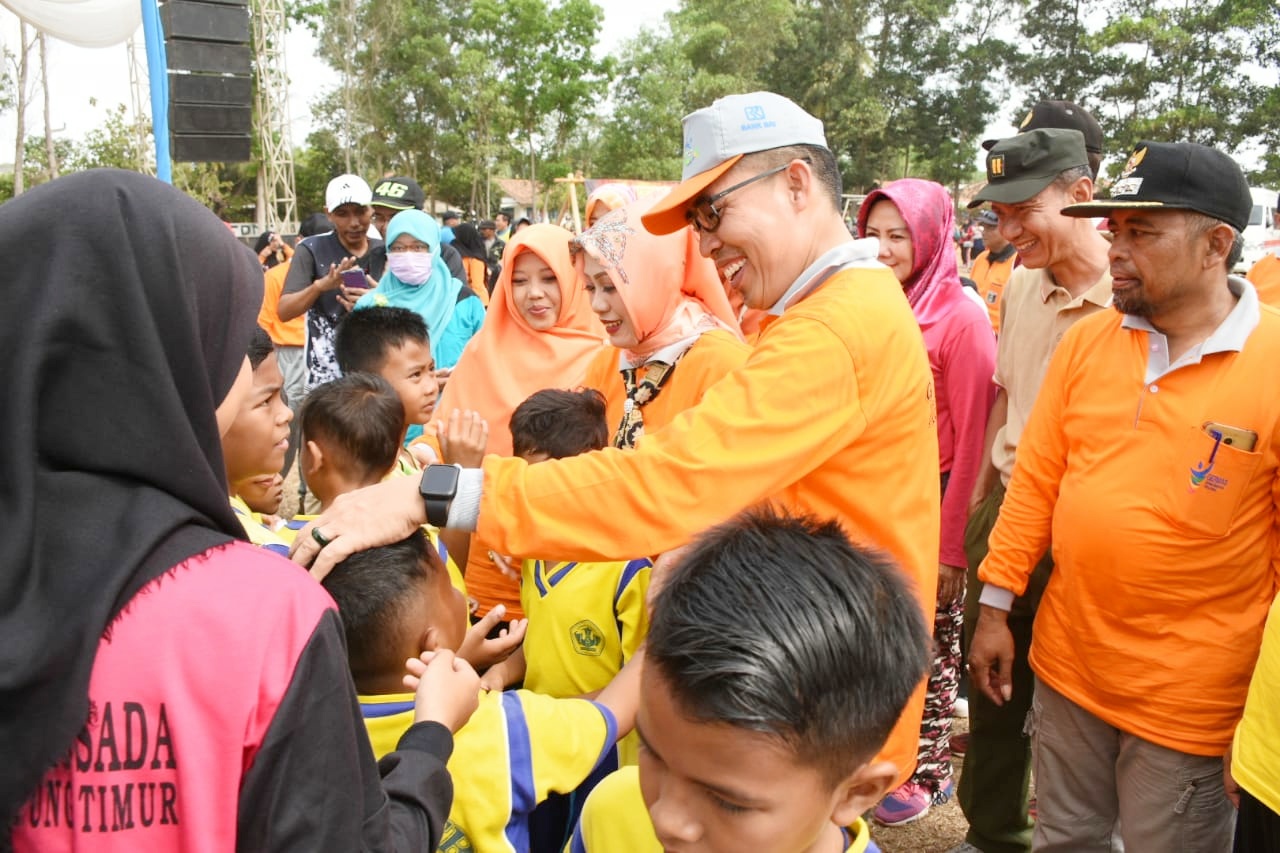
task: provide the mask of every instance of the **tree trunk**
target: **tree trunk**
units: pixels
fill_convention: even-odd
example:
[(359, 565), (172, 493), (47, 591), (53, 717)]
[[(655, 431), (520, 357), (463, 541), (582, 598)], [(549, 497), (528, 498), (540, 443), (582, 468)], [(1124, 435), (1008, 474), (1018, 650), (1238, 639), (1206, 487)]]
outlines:
[(24, 169), (24, 145), (26, 133), (25, 120), (25, 111), (27, 104), (27, 92), (29, 73), (29, 52), (31, 44), (27, 40), (28, 26), (25, 21), (20, 21), (20, 51), (18, 69), (16, 112), (16, 136), (14, 170), (14, 198), (25, 192)]
[(41, 77), (43, 100), (44, 131), (47, 159), (48, 175), (49, 180), (56, 179), (59, 175), (59, 167), (50, 116), (50, 93), (47, 68), (47, 35), (41, 31), (39, 38)]

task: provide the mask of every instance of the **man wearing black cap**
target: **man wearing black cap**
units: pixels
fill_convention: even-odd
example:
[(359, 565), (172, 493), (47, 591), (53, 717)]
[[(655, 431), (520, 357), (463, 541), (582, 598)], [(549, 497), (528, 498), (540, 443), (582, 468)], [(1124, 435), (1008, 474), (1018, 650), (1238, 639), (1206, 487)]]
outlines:
[(497, 236), (497, 223), (493, 220), (484, 220), (479, 223), (478, 229), (483, 242), (490, 266), (496, 268), (500, 267), (505, 246), (505, 242)]
[[(1035, 129), (991, 144), (987, 160), (988, 184), (971, 203), (972, 208), (989, 201), (999, 221), (998, 233), (1017, 250), (1021, 266), (1014, 270), (1002, 294), (995, 380), (998, 390), (986, 431), (986, 458), (971, 498), (965, 545), (969, 568), (964, 635), (971, 638), (979, 609), (977, 570), (1013, 472), (1015, 455), (1021, 453), (1021, 438), (1056, 344), (1075, 322), (1110, 305), (1107, 242), (1090, 222), (1059, 215), (1063, 207), (1092, 199), (1093, 186), (1083, 134), (1073, 129)], [(1028, 781), (1032, 756), (1023, 726), (1033, 698), (1027, 658), (1038, 601), (1053, 565), (1045, 552), (1025, 592), (1012, 602), (1008, 623), (1015, 637), (1015, 690), (1010, 701), (998, 707), (974, 689), (970, 697), (970, 739), (957, 797), (970, 824), (966, 844), (985, 853), (1025, 853), (1030, 850), (1032, 825), (1028, 812)]]
[[(390, 220), (402, 210), (421, 210), (425, 202), (425, 193), (414, 179), (404, 176), (396, 176), (382, 179), (374, 184), (372, 192), (372, 224), (385, 239)], [(442, 241), (438, 253), (455, 279), (461, 282), (466, 280), (461, 257), (457, 250)], [(385, 245), (376, 249), (382, 254), (385, 267)]]
[(1047, 100), (1036, 103), (1020, 123), (1019, 134), (1039, 129), (1077, 129), (1084, 135), (1088, 164), (1096, 182), (1103, 154), (1103, 132), (1098, 122), (1089, 112), (1073, 102), (1062, 100)]
[(1262, 307), (1248, 282), (1229, 275), (1253, 204), (1243, 174), (1229, 156), (1197, 144), (1142, 142), (1135, 149), (1109, 199), (1071, 205), (1062, 211), (1067, 217), (1107, 216), (1114, 238), (1109, 250), (1115, 308), (1074, 325), (1056, 350), (1019, 450), (1015, 472), (981, 568), (982, 608), (968, 656), (974, 683), (998, 706), (1010, 698), (1014, 643), (1007, 624), (1009, 601), (1023, 591), (1052, 534), (1055, 568), (1038, 610), (1030, 661), (1036, 677), (1032, 722), (1039, 810), (1034, 842), (1036, 851), (1107, 851), (1116, 826), (1129, 850), (1227, 851), (1236, 814), (1224, 791), (1222, 765), (1241, 712), (1276, 584), (1280, 547), (1275, 532), (1280, 516), (1280, 395), (1267, 392), (1280, 359), (1280, 314)]

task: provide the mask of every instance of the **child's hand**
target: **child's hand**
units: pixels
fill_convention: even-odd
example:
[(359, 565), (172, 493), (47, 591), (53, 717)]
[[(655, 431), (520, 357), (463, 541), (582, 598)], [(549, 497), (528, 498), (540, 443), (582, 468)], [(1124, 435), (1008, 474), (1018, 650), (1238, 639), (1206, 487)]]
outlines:
[(435, 426), (442, 452), (443, 460), (446, 464), (459, 464), (466, 468), (480, 468), (487, 447), (488, 433), (488, 425), (478, 412), (454, 410), (450, 414), (447, 421), (436, 421)]
[(505, 617), (506, 609), (504, 605), (499, 604), (494, 607), (482, 618), (468, 630), (457, 654), (473, 665), (476, 669), (483, 670), (509, 657), (522, 643), (528, 628), (528, 619), (522, 619), (511, 622), (508, 628), (502, 630), (496, 638), (488, 639), (487, 634)]
[(522, 648), (515, 651), (510, 657), (495, 664), (483, 673), (481, 677), (481, 688), (487, 691), (503, 691), (508, 687), (524, 680), (527, 670), (526, 663)]
[(521, 580), (522, 572), (521, 561), (506, 556), (500, 555), (493, 551), (488, 551), (487, 554), (489, 558), (504, 576), (517, 581)]
[(455, 734), (470, 718), (478, 706), (480, 684), (478, 675), (466, 660), (456, 657), (448, 649), (435, 652), (424, 652), (419, 659), (407, 659), (406, 666), (409, 671), (404, 677), (404, 685), (415, 690), (415, 705), (414, 722), (434, 721), (444, 725)]

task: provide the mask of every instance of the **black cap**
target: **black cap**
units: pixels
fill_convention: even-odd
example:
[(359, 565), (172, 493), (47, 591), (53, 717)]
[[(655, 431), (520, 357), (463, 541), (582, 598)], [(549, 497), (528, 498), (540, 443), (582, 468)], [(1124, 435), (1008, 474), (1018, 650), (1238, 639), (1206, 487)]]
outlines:
[(381, 179), (374, 184), (370, 205), (387, 207), (396, 210), (421, 210), (425, 200), (425, 193), (414, 179), (402, 176)]
[(966, 205), (972, 209), (986, 202), (1017, 204), (1032, 198), (1048, 186), (1063, 172), (1071, 168), (1088, 166), (1083, 134), (1079, 130), (1061, 129), (1039, 129), (996, 141), (991, 147), (987, 157), (987, 185)]
[(462, 216), (459, 212), (452, 210), (446, 210), (441, 216), (442, 222), (447, 222), (452, 219), (461, 220)]
[(977, 218), (982, 225), (990, 226), (994, 226), (998, 225), (998, 217), (996, 213), (989, 209), (984, 209), (979, 214)]
[(491, 229), (496, 230), (496, 221), (486, 219), (482, 221), (477, 225), (480, 230)]
[(1064, 215), (1080, 217), (1106, 216), (1114, 209), (1166, 209), (1195, 211), (1233, 226), (1241, 232), (1247, 227), (1253, 204), (1250, 189), (1241, 168), (1229, 155), (1212, 148), (1194, 143), (1166, 143), (1142, 141), (1135, 148), (1119, 178), (1112, 186), (1110, 198), (1072, 205), (1061, 210)]
[(1019, 126), (1019, 133), (1046, 128), (1077, 129), (1084, 135), (1086, 151), (1099, 155), (1103, 154), (1103, 132), (1097, 120), (1087, 111), (1073, 102), (1061, 100), (1040, 101), (1033, 106)]

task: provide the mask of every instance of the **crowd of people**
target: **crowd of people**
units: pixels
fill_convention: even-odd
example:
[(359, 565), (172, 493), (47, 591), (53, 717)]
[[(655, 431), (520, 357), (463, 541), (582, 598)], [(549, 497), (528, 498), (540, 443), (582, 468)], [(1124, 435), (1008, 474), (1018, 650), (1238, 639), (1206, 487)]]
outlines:
[[(591, 195), (581, 233), (550, 224), (431, 215), (412, 177), (337, 175), (295, 244), (268, 233), (249, 251), (199, 204), (151, 178), (106, 169), (57, 179), (0, 208), (0, 244), (23, 256), (24, 296), (6, 320), (5, 507), (15, 522), (2, 547), (5, 714), (0, 729), (7, 844), (29, 850), (875, 851), (875, 826), (911, 823), (955, 795), (969, 824), (957, 853), (1045, 851), (1280, 851), (1280, 616), (1269, 620), (1280, 574), (1280, 395), (1265, 391), (1280, 353), (1276, 258), (1233, 276), (1253, 201), (1241, 169), (1227, 154), (1193, 143), (1139, 140), (1106, 198), (1094, 193), (1104, 148), (1098, 122), (1069, 101), (1037, 103), (1015, 136), (986, 142), (986, 180), (958, 227), (956, 201), (939, 183), (906, 177), (873, 190), (846, 226), (839, 169), (820, 122), (786, 97), (759, 92), (722, 98), (684, 118), (681, 182), (657, 195), (610, 183)], [(950, 730), (966, 687), (970, 728), (962, 743)], [(299, 512), (283, 516), (285, 482), (298, 484)]]

